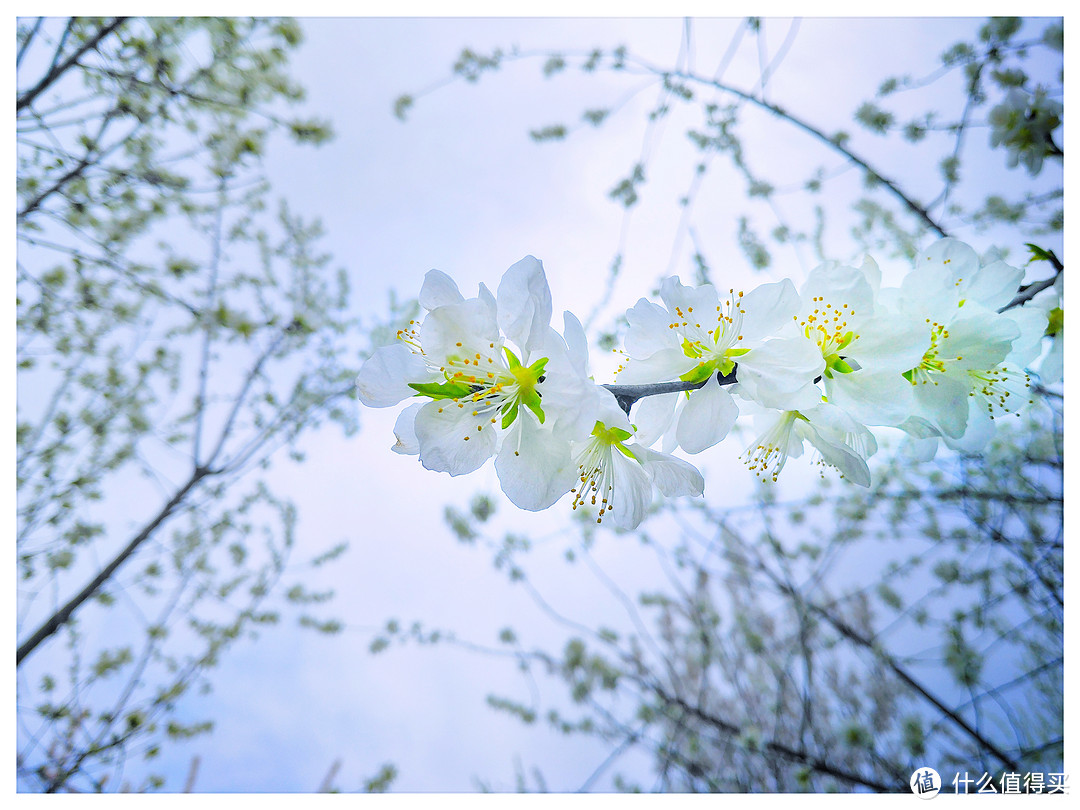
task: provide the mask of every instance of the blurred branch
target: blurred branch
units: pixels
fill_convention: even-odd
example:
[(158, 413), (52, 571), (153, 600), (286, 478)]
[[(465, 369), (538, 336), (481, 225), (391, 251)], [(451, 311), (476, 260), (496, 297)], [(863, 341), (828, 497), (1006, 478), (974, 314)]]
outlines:
[(184, 793), (189, 793), (193, 792), (194, 786), (197, 776), (200, 763), (200, 759), (198, 755), (194, 755), (192, 759), (188, 774), (182, 791)]
[(126, 21), (128, 17), (116, 17), (109, 24), (102, 27), (81, 46), (60, 64), (54, 64), (51, 68), (34, 87), (17, 97), (16, 112), (20, 111), (34, 102), (36, 98), (63, 75), (68, 70), (75, 65), (82, 56), (91, 50), (96, 49), (100, 42), (120, 27)]
[(44, 622), (34, 634), (17, 648), (17, 666), (45, 640), (66, 624), (78, 608), (89, 599), (112, 577), (115, 572), (174, 511), (184, 500), (192, 489), (205, 477), (213, 473), (207, 467), (197, 467), (184, 485), (178, 489), (173, 496), (158, 513), (99, 574), (76, 595)]
[(731, 94), (773, 114), (809, 134), (831, 149), (839, 153), (866, 171), (872, 178), (885, 186), (890, 192), (895, 197), (927, 227), (943, 238), (949, 235), (945, 230), (929, 213), (925, 208), (910, 197), (893, 181), (885, 177), (861, 157), (818, 128), (782, 108), (755, 95), (718, 80), (683, 71), (666, 72), (636, 57), (634, 61), (651, 72), (674, 77), (711, 87)]

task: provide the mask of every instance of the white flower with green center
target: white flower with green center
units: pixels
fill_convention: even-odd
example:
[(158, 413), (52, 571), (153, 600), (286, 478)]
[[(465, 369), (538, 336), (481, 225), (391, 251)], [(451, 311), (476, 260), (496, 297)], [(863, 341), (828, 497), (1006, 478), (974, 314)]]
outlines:
[(1030, 340), (1021, 339), (1031, 320), (1025, 316), (996, 312), (1011, 301), (1023, 277), (1023, 272), (998, 260), (982, 266), (971, 247), (954, 239), (942, 239), (921, 254), (916, 268), (904, 278), (896, 297), (898, 308), (925, 331), (930, 341), (919, 361), (901, 375), (911, 385), (914, 401), (911, 419), (901, 425), (920, 438), (937, 433), (953, 446), (970, 451), (980, 449), (991, 436), (993, 419), (1004, 413), (1014, 413), (1029, 403), (1029, 378), (1023, 367), (1032, 357), (1014, 354), (1012, 345), (1025, 346), (1021, 354), (1029, 355)]
[(764, 481), (776, 482), (789, 457), (802, 456), (805, 441), (809, 441), (819, 454), (817, 463), (837, 469), (841, 477), (868, 488), (871, 479), (866, 461), (877, 449), (876, 441), (868, 429), (841, 409), (827, 402), (808, 409), (776, 411), (760, 416), (756, 422), (762, 431), (741, 456), (749, 469)]
[[(551, 297), (540, 261), (528, 256), (508, 269), (499, 285), (497, 300), (482, 284), (477, 298), (464, 299), (451, 279), (438, 271), (428, 272), (419, 299), (428, 313), (421, 324), (412, 323), (398, 333), (399, 343), (378, 349), (361, 369), (356, 385), (361, 402), (372, 407), (387, 407), (414, 395), (430, 400), (405, 409), (395, 427), (397, 452), (418, 453), (425, 468), (457, 475), (473, 472), (497, 453), (496, 468), (508, 497), (520, 507), (535, 510), (546, 508), (567, 491), (571, 477), (569, 440), (585, 433), (594, 421), (597, 399), (580, 358), (572, 356), (565, 341), (550, 327)], [(567, 329), (581, 326), (568, 314)], [(574, 336), (575, 347), (583, 343), (583, 336)]]
[(660, 291), (665, 307), (641, 299), (627, 314), (629, 326), (625, 344), (629, 359), (617, 380), (626, 384), (676, 381), (707, 384), (689, 393), (654, 396), (643, 401), (636, 416), (642, 441), (648, 445), (665, 434), (664, 450), (679, 446), (691, 453), (698, 453), (724, 439), (738, 416), (738, 408), (730, 393), (718, 384), (717, 375), (729, 376), (735, 368), (743, 395), (770, 407), (797, 400), (801, 403), (814, 402), (816, 395), (806, 393), (824, 366), (821, 357), (803, 340), (769, 340), (799, 310), (799, 298), (790, 280), (760, 286), (748, 294), (731, 290), (722, 302), (712, 284), (694, 288), (683, 286), (676, 276), (665, 280)]
[(684, 495), (702, 496), (705, 482), (699, 471), (687, 462), (670, 455), (654, 451), (632, 441), (634, 429), (609, 393), (589, 438), (573, 444), (573, 460), (577, 470), (577, 484), (570, 490), (573, 495), (572, 508), (595, 508), (599, 524), (609, 515), (617, 527), (628, 530), (636, 528), (644, 518), (652, 501), (654, 488), (669, 497)]
[(925, 330), (910, 320), (890, 311), (877, 299), (880, 286), (880, 269), (868, 256), (859, 268), (833, 263), (823, 264), (811, 271), (800, 292), (802, 307), (790, 326), (782, 334), (788, 334), (793, 330), (813, 344), (823, 360), (822, 381), (830, 402), (839, 405), (863, 424), (896, 424), (907, 417), (911, 409), (911, 390), (901, 374), (920, 361), (927, 341)]

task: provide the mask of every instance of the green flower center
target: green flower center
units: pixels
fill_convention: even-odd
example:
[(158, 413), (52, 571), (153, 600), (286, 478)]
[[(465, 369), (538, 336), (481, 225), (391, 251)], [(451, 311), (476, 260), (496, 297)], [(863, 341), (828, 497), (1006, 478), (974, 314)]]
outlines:
[(803, 329), (804, 335), (818, 345), (825, 363), (824, 376), (830, 379), (837, 373), (849, 373), (858, 370), (859, 366), (851, 362), (841, 353), (859, 336), (848, 328), (849, 319), (856, 314), (846, 302), (837, 308), (825, 301), (823, 296), (818, 296), (811, 299), (815, 307), (799, 324)]
[[(438, 367), (445, 378), (444, 382), (407, 384), (420, 395), (436, 400), (449, 400), (460, 409), (472, 405), (471, 416), (485, 416), (495, 425), (500, 415), (502, 429), (508, 428), (517, 417), (522, 405), (534, 413), (541, 424), (545, 421), (541, 392), (537, 388), (544, 380), (545, 368), (549, 358), (540, 358), (528, 366), (523, 365), (517, 356), (509, 348), (502, 346), (508, 364), (496, 363), (497, 354), (477, 352), (471, 357), (456, 354), (447, 357), (443, 365)], [(413, 338), (417, 350), (419, 346), (414, 333), (399, 333), (399, 339)], [(493, 342), (488, 348), (496, 348)]]
[(940, 374), (946, 371), (946, 359), (952, 359), (961, 360), (959, 356), (955, 358), (941, 358), (941, 343), (949, 338), (949, 332), (945, 326), (934, 322), (931, 327), (930, 344), (918, 366), (901, 374), (913, 385), (931, 382), (931, 374)]

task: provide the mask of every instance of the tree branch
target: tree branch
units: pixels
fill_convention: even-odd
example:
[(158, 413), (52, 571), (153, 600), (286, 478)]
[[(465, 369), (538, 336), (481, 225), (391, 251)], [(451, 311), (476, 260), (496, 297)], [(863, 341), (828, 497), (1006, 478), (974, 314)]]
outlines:
[(66, 624), (77, 609), (90, 598), (96, 594), (103, 584), (109, 580), (115, 572), (162, 523), (168, 518), (187, 495), (202, 479), (213, 472), (207, 468), (201, 467), (195, 469), (189, 479), (159, 512), (111, 562), (95, 576), (93, 580), (51, 617), (28, 639), (17, 648), (17, 666), (44, 641)]
[(789, 113), (784, 109), (753, 94), (716, 79), (711, 79), (686, 71), (665, 71), (639, 58), (634, 56), (633, 61), (650, 73), (677, 78), (705, 85), (731, 94), (773, 114), (811, 135), (835, 151), (839, 152), (864, 170), (883, 185), (930, 229), (942, 237), (950, 236), (933, 218), (925, 208), (905, 194), (896, 183), (883, 176), (863, 159), (844, 146), (835, 139), (809, 123)]
[[(817, 772), (854, 785), (860, 785), (881, 793), (895, 792), (899, 786), (886, 784), (869, 777), (841, 769), (807, 752), (797, 750), (771, 739), (761, 745), (762, 752), (772, 753), (788, 760), (803, 764)], [(656, 684), (642, 684), (651, 688), (658, 698), (668, 704), (679, 708), (727, 735), (737, 739), (742, 732), (739, 727), (711, 714), (675, 695), (668, 695), (662, 687)]]
[(119, 28), (128, 18), (124, 17), (116, 17), (111, 23), (101, 29), (63, 62), (55, 66), (32, 88), (17, 98), (17, 113), (33, 103), (33, 101), (64, 73), (74, 65), (85, 53), (96, 48), (102, 40)]
[[(614, 395), (620, 407), (628, 416), (632, 406), (637, 400), (649, 396), (671, 393), (686, 392), (701, 388), (709, 381), (707, 379), (699, 382), (676, 381), (633, 385), (606, 384), (602, 386)], [(718, 373), (717, 378), (720, 386), (731, 385), (737, 383), (737, 363), (729, 375), (725, 375)]]

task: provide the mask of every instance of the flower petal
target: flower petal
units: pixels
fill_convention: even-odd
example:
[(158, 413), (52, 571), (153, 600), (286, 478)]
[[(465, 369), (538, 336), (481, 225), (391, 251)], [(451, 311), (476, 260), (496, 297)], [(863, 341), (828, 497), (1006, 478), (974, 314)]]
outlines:
[(394, 427), (396, 442), (391, 448), (394, 453), (409, 455), (417, 455), (420, 451), (419, 443), (415, 431), (415, 420), (417, 413), (421, 410), (425, 403), (415, 403), (404, 409), (399, 415)]
[(702, 388), (692, 392), (680, 416), (676, 429), (676, 436), (679, 446), (688, 453), (696, 454), (716, 444), (725, 438), (738, 417), (738, 407), (730, 394), (720, 386), (718, 381), (714, 375)]
[(745, 395), (766, 407), (784, 410), (797, 410), (813, 406), (820, 402), (820, 392), (813, 383), (814, 379), (823, 373), (825, 365), (818, 345), (801, 336), (797, 338), (784, 338), (769, 340), (761, 346), (750, 351), (739, 359), (737, 374), (741, 390)]
[(545, 339), (550, 325), (552, 310), (551, 294), (541, 262), (532, 256), (527, 256), (507, 269), (501, 280), (497, 291), (498, 313), (498, 324), (504, 334), (527, 354), (539, 348)]
[(410, 351), (408, 347), (399, 342), (392, 345), (377, 348), (362, 366), (356, 379), (356, 388), (359, 400), (368, 407), (387, 407), (395, 405), (417, 393), (407, 383), (414, 382), (419, 383), (431, 381), (437, 377), (427, 367), (422, 358)]
[(433, 268), (425, 276), (419, 296), (419, 303), (424, 309), (431, 311), (441, 306), (459, 303), (464, 300), (455, 282), (446, 274)]
[(478, 350), (487, 355), (491, 353), (493, 344), (498, 348), (500, 339), (495, 310), (489, 303), (481, 298), (470, 298), (458, 303), (439, 307), (429, 313), (421, 325), (420, 340), (427, 356), (440, 362), (445, 358), (456, 357), (468, 357)]
[(569, 441), (558, 439), (552, 431), (539, 425), (532, 413), (522, 412), (505, 433), (501, 449), (494, 464), (504, 492), (517, 507), (531, 511), (539, 511), (549, 507), (571, 489), (577, 479), (576, 470), (571, 461)]
[(796, 431), (802, 433), (807, 440), (816, 448), (825, 462), (839, 470), (843, 477), (861, 486), (869, 487), (871, 478), (866, 461), (854, 450), (842, 442), (821, 432), (803, 427), (806, 423), (796, 422)]
[(874, 291), (863, 270), (833, 262), (827, 262), (813, 269), (808, 276), (801, 292), (803, 315), (820, 306), (814, 300), (822, 297), (827, 302), (831, 302), (839, 308), (841, 303), (846, 305), (845, 317), (851, 311), (857, 316), (869, 316), (873, 310)]
[(630, 359), (623, 370), (618, 373), (617, 380), (619, 384), (645, 384), (677, 380), (681, 375), (694, 369), (699, 363), (698, 358), (687, 356), (681, 348), (670, 348), (658, 351), (644, 359)]
[(882, 371), (904, 372), (919, 365), (925, 352), (930, 346), (930, 334), (926, 325), (909, 318), (885, 313), (878, 309), (880, 316), (860, 325), (858, 334), (843, 353), (848, 357), (854, 358), (863, 369), (876, 373)]
[(906, 275), (900, 284), (903, 297), (910, 301), (928, 301), (950, 307), (958, 297), (957, 286), (960, 280), (972, 278), (979, 270), (978, 256), (970, 246), (951, 237), (936, 241), (920, 254), (915, 268)]
[(790, 279), (784, 279), (779, 282), (764, 284), (752, 290), (741, 299), (741, 305), (746, 314), (741, 330), (744, 344), (749, 345), (756, 341), (772, 336), (799, 311), (800, 303), (799, 295)]
[(680, 393), (671, 393), (645, 397), (639, 400), (635, 411), (633, 420), (636, 431), (635, 436), (640, 443), (647, 447), (653, 445), (668, 429), (672, 423), (675, 413), (675, 408), (680, 398), (686, 398)]
[(424, 467), (431, 470), (448, 473), (454, 476), (470, 473), (480, 468), (495, 451), (497, 431), (486, 414), (475, 416), (469, 406), (447, 400), (426, 403), (416, 415), (414, 425), (420, 451), (420, 459)]
[(687, 495), (702, 496), (705, 484), (703, 476), (694, 466), (683, 460), (668, 454), (656, 452), (637, 443), (628, 447), (641, 462), (656, 488), (665, 496), (674, 497)]
[(630, 530), (637, 528), (646, 515), (652, 500), (652, 482), (641, 464), (635, 459), (628, 458), (618, 451), (612, 454), (613, 496), (609, 509), (614, 523), (620, 528)]
[(976, 301), (988, 309), (996, 311), (1010, 302), (1016, 294), (1024, 276), (1024, 272), (1007, 264), (1003, 261), (997, 261), (979, 269), (971, 278), (965, 278), (960, 285), (961, 295), (966, 299)]
[(670, 328), (672, 316), (662, 307), (643, 298), (632, 308), (627, 310), (626, 315), (629, 326), (625, 339), (626, 350), (630, 357), (644, 359), (663, 349), (679, 349), (679, 341), (675, 331)]
[(914, 405), (911, 383), (897, 370), (873, 371), (865, 369), (847, 374), (837, 374), (825, 381), (829, 401), (849, 412), (852, 416), (865, 424), (880, 425), (896, 425), (904, 421), (911, 413)]
[(581, 323), (575, 315), (567, 310), (563, 312), (564, 323), (563, 339), (566, 345), (569, 359), (575, 371), (583, 377), (587, 377), (589, 361), (588, 352), (588, 341)]
[(923, 382), (913, 387), (914, 396), (924, 416), (946, 436), (956, 439), (962, 437), (966, 429), (969, 409), (968, 402), (971, 386), (964, 381), (944, 374), (938, 375), (930, 382)]
[(678, 277), (672, 276), (663, 281), (661, 287), (661, 297), (668, 311), (666, 317), (673, 319), (678, 316), (682, 319), (688, 318), (692, 312), (707, 313), (715, 314), (719, 301), (718, 295), (714, 286), (709, 284), (693, 287), (683, 285)]

